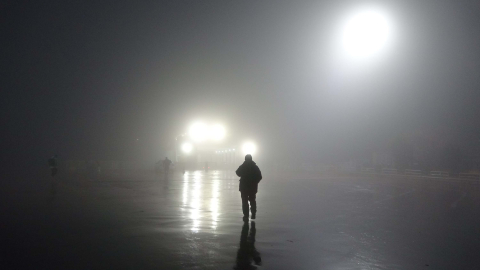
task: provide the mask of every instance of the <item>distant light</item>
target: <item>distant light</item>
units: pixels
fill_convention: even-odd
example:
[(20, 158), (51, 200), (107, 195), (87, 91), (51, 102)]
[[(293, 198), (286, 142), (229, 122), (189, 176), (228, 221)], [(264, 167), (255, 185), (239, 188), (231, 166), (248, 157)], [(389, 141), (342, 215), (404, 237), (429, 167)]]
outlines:
[(181, 149), (185, 154), (188, 154), (192, 152), (193, 148), (192, 144), (187, 142), (186, 142), (182, 144)]
[(210, 129), (210, 139), (217, 141), (221, 140), (225, 138), (226, 132), (225, 128), (221, 125), (219, 124), (214, 124)]
[(245, 155), (250, 154), (252, 155), (255, 154), (256, 150), (256, 147), (254, 143), (250, 142), (247, 142), (243, 144), (242, 149), (242, 150)]
[(223, 125), (217, 124), (216, 124), (209, 126), (202, 122), (196, 122), (190, 126), (189, 131), (188, 133), (191, 139), (195, 142), (202, 142), (207, 140), (216, 141), (220, 141), (224, 139), (226, 135), (226, 130)]
[(190, 127), (189, 131), (189, 135), (191, 139), (197, 142), (201, 142), (207, 139), (208, 133), (208, 131), (207, 127), (204, 123), (200, 122), (196, 122)]
[(369, 57), (386, 48), (392, 37), (392, 23), (386, 12), (378, 8), (368, 7), (364, 7), (351, 14), (346, 21), (342, 30), (342, 44), (344, 48), (352, 57), (359, 58)]

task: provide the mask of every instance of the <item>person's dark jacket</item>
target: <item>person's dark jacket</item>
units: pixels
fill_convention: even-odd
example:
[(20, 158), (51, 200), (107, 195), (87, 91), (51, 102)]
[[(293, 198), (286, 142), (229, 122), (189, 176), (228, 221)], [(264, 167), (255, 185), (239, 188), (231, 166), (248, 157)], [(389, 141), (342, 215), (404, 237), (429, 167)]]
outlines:
[(261, 172), (259, 168), (254, 161), (246, 161), (236, 170), (236, 174), (240, 177), (239, 191), (244, 192), (255, 193), (257, 192), (258, 184), (262, 178)]

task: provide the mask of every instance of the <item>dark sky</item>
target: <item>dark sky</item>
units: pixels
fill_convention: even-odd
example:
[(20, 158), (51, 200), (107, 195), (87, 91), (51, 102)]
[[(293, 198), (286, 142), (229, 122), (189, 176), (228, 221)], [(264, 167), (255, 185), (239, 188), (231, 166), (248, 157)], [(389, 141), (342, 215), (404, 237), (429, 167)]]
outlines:
[(380, 62), (347, 74), (333, 65), (331, 47), (340, 17), (361, 2), (354, 1), (295, 1), (29, 1), (4, 1), (0, 4), (1, 72), (0, 85), (1, 89), (2, 127), (1, 143), (3, 160), (41, 162), (54, 153), (69, 159), (153, 159), (170, 144), (173, 137), (184, 131), (191, 120), (199, 117), (218, 120), (227, 124), (230, 133), (255, 139), (266, 156), (287, 155), (296, 159), (317, 158), (369, 147), (407, 130), (424, 130), (449, 134), (457, 139), (480, 140), (480, 127), (478, 123), (480, 92), (480, 4), (475, 1), (432, 1), (378, 1), (391, 14), (395, 25), (396, 43)]

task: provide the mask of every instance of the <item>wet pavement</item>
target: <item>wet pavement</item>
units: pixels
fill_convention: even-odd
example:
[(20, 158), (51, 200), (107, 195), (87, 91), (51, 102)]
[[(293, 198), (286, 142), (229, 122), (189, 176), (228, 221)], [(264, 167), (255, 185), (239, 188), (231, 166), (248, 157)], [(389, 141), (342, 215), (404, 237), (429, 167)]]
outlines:
[(238, 190), (238, 177), (231, 171), (195, 171), (173, 175), (167, 179), (148, 174), (136, 175), (105, 181), (78, 182), (67, 178), (61, 178), (54, 194), (47, 178), (33, 185), (2, 193), (0, 267), (7, 269), (480, 269), (480, 258), (477, 254), (480, 247), (480, 184), (474, 181), (387, 176), (346, 176), (342, 177), (282, 175), (265, 171), (257, 196), (258, 207), (257, 220), (246, 223), (242, 221), (241, 202)]

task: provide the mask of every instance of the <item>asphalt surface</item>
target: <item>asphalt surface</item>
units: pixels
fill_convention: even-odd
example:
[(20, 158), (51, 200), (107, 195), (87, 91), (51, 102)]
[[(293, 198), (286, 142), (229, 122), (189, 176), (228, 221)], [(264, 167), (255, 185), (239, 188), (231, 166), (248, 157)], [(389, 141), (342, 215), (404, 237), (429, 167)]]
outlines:
[(477, 181), (381, 176), (352, 176), (338, 177), (317, 175), (303, 176), (265, 172), (257, 193), (258, 212), (256, 221), (243, 223), (237, 177), (230, 171), (196, 171), (172, 175), (167, 179), (150, 174), (137, 174), (115, 178), (104, 178), (94, 181), (59, 175), (56, 193), (51, 192), (50, 178), (42, 176), (37, 179), (1, 186), (0, 268), (5, 269), (435, 269), (480, 269), (480, 215), (480, 186)]

